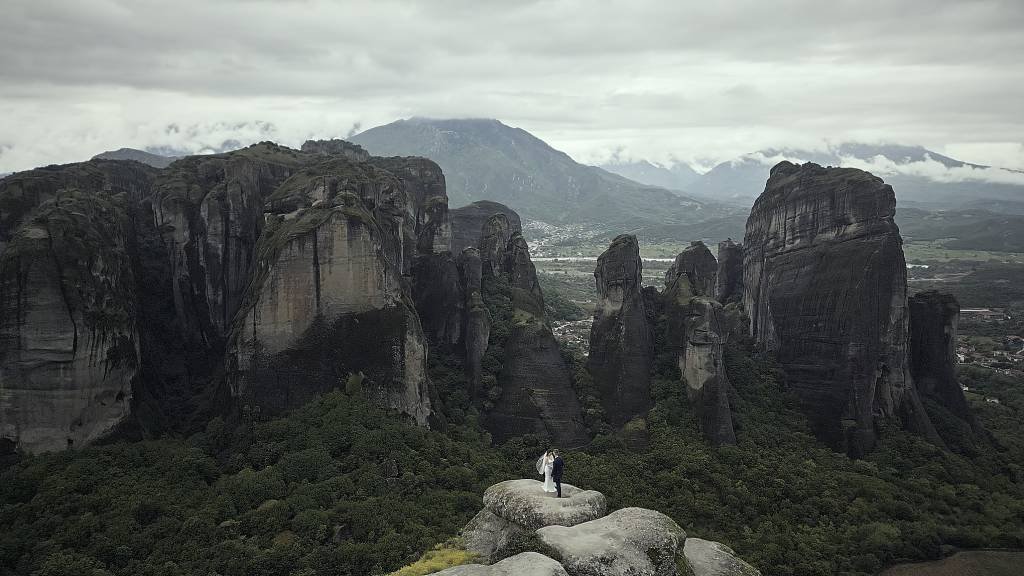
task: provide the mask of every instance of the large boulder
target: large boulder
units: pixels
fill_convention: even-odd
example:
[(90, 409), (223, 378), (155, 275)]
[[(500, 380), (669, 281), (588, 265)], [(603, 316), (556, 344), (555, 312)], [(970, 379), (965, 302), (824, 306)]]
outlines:
[(732, 549), (720, 543), (696, 538), (690, 537), (686, 539), (683, 551), (686, 559), (692, 569), (695, 576), (760, 576), (760, 571), (736, 556)]
[(653, 361), (653, 335), (642, 293), (642, 265), (636, 236), (622, 235), (614, 239), (607, 250), (598, 258), (595, 275), (598, 297), (591, 330), (587, 366), (599, 391), (607, 417), (615, 425), (621, 426), (634, 417), (646, 412), (650, 404), (650, 372)]
[(812, 163), (798, 165), (783, 161), (773, 168), (765, 189), (755, 203), (746, 225), (744, 268), (744, 303), (751, 320), (750, 331), (757, 342), (776, 353), (789, 385), (801, 401), (816, 435), (834, 448), (856, 456), (870, 449), (883, 420), (894, 420), (939, 442), (909, 375), (907, 356), (908, 326), (906, 267), (899, 230), (894, 222), (895, 198), (892, 188), (871, 174), (852, 168), (825, 168)]
[(472, 564), (450, 568), (437, 572), (435, 576), (569, 576), (561, 564), (556, 561), (537, 552), (524, 552), (490, 565)]
[(485, 507), (501, 517), (529, 530), (534, 530), (549, 525), (571, 526), (599, 518), (605, 514), (607, 505), (604, 495), (597, 491), (581, 489), (565, 483), (562, 484), (562, 498), (557, 498), (553, 494), (544, 492), (540, 481), (528, 479), (521, 479), (502, 482), (494, 485), (486, 490), (483, 499)]
[(656, 511), (640, 508), (624, 508), (599, 519), (569, 527), (563, 526), (549, 526), (536, 531), (541, 542), (557, 551), (567, 572), (572, 576), (680, 576), (692, 574), (681, 553), (686, 537), (685, 531), (669, 517)]

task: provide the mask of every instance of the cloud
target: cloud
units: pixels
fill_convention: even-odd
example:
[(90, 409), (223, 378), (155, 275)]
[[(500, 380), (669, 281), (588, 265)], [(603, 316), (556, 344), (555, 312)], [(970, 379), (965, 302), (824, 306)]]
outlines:
[(924, 160), (900, 163), (880, 155), (865, 159), (848, 156), (840, 157), (838, 163), (842, 166), (862, 169), (881, 177), (892, 175), (914, 176), (926, 178), (933, 181), (946, 183), (975, 181), (1024, 186), (1024, 173), (1000, 168), (968, 165), (949, 167), (927, 155)]
[[(1024, 4), (1018, 0), (811, 1), (806, 0), (673, 3), (651, 0), (592, 2), (581, 0), (502, 2), (489, 0), (381, 1), (143, 0), (9, 0), (0, 23), (0, 143), (12, 146), (0, 158), (0, 171), (82, 159), (109, 148), (176, 146), (186, 150), (213, 149), (231, 139), (243, 143), (268, 136), (252, 126), (273, 125), (272, 137), (293, 146), (310, 136), (340, 136), (401, 117), (496, 117), (534, 133), (585, 162), (619, 148), (629, 156), (670, 164), (673, 158), (706, 164), (765, 147), (805, 147), (814, 142), (881, 139), (919, 143), (941, 150), (958, 143), (1019, 142), (1024, 129), (1019, 107), (1023, 92)], [(194, 129), (171, 135), (164, 130), (171, 125)], [(993, 164), (978, 147), (976, 161)]]

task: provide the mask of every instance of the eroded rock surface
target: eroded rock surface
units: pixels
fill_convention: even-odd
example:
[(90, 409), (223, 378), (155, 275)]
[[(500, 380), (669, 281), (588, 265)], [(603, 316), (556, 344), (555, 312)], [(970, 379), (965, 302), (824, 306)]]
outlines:
[(673, 290), (679, 298), (688, 298), (692, 296), (698, 296), (715, 297), (718, 263), (715, 257), (703, 242), (694, 241), (676, 257), (673, 263), (665, 273), (665, 281), (667, 286), (683, 282), (685, 286), (674, 287)]
[[(447, 251), (451, 235), (442, 173), (431, 161), (413, 158), (375, 159), (348, 142), (308, 142), (301, 152), (267, 142), (229, 153), (181, 158), (160, 171), (135, 162), (98, 160), (19, 173), (0, 183), (0, 266), (4, 270), (0, 296), (0, 386), (4, 391), (0, 435), (33, 452), (87, 443), (117, 426), (138, 435), (192, 431), (234, 403), (273, 412), (300, 405), (322, 392), (345, 384), (349, 374), (362, 373), (364, 392), (424, 424), (431, 408), (426, 369), (427, 343), (407, 279), (420, 261), (426, 302), (458, 285), (458, 267)], [(463, 298), (457, 291), (444, 302), (445, 313), (430, 317), (431, 335), (447, 343), (461, 339)]]
[(904, 425), (937, 440), (910, 377), (907, 359), (908, 323), (905, 262), (898, 229), (893, 221), (895, 198), (892, 188), (878, 178), (860, 170), (781, 162), (773, 168), (765, 189), (755, 203), (746, 225), (744, 271), (744, 303), (751, 320), (750, 332), (758, 342), (777, 353), (790, 386), (800, 398), (816, 434), (833, 447), (857, 455), (869, 450), (875, 442), (876, 419), (901, 420)]
[(685, 542), (683, 550), (686, 559), (692, 569), (695, 576), (760, 576), (761, 572), (738, 557), (732, 549), (720, 543), (697, 538), (689, 537)]
[(567, 483), (562, 484), (562, 498), (557, 498), (553, 494), (544, 492), (540, 481), (528, 479), (504, 481), (488, 488), (483, 497), (484, 505), (495, 514), (529, 530), (552, 525), (570, 526), (602, 517), (608, 508), (604, 495), (597, 491), (580, 489)]
[(550, 526), (537, 530), (537, 535), (543, 543), (555, 549), (568, 573), (574, 576), (674, 576), (691, 574), (685, 560), (679, 560), (686, 537), (685, 531), (669, 517), (656, 511), (640, 508), (624, 508), (601, 518), (573, 526)]
[(641, 274), (642, 266), (636, 236), (623, 235), (614, 239), (609, 247), (598, 259), (595, 275), (598, 298), (591, 330), (587, 366), (600, 393), (607, 417), (615, 425), (620, 426), (635, 416), (645, 413), (650, 404), (650, 371), (653, 358), (653, 336), (642, 293)]
[(452, 231), (451, 248), (454, 255), (460, 253), (465, 249), (472, 246), (477, 247), (483, 225), (493, 214), (504, 214), (508, 220), (512, 232), (522, 232), (521, 219), (515, 211), (503, 204), (491, 201), (477, 201), (465, 206), (454, 208), (449, 210)]
[(489, 566), (476, 564), (454, 567), (437, 572), (437, 576), (569, 576), (560, 563), (537, 552), (523, 552)]

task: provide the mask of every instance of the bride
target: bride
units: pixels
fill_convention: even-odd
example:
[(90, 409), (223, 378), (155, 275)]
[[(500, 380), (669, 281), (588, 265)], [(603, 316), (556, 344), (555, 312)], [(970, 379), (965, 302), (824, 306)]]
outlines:
[(552, 476), (553, 465), (554, 461), (554, 456), (551, 450), (547, 450), (537, 461), (536, 466), (538, 473), (544, 476), (543, 491), (550, 493), (554, 493), (556, 490)]

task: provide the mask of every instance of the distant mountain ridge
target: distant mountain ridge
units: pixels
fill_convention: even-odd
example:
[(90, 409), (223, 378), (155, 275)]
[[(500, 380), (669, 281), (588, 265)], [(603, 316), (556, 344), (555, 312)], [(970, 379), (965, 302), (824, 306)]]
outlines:
[(605, 170), (644, 184), (662, 187), (674, 191), (684, 191), (691, 184), (702, 176), (686, 163), (678, 162), (670, 166), (650, 162), (646, 160), (632, 161), (623, 161), (613, 160), (598, 166)]
[(117, 160), (132, 160), (140, 162), (156, 168), (165, 168), (181, 156), (167, 156), (155, 154), (141, 150), (132, 148), (121, 148), (117, 150), (103, 152), (94, 156), (93, 159)]
[(664, 188), (642, 184), (597, 167), (583, 165), (522, 129), (511, 127), (492, 119), (446, 119), (411, 118), (373, 128), (352, 137), (351, 141), (364, 147), (372, 154), (390, 156), (424, 156), (438, 163), (444, 172), (452, 207), (489, 199), (506, 204), (525, 218), (553, 224), (588, 223), (626, 230), (656, 224), (698, 222), (731, 214), (735, 209), (721, 204), (679, 195)]
[(1024, 177), (1018, 184), (1013, 176), (1016, 172), (960, 161), (919, 146), (844, 143), (819, 151), (783, 148), (757, 151), (719, 164), (690, 184), (686, 191), (700, 197), (709, 197), (721, 200), (753, 200), (762, 192), (771, 167), (781, 160), (797, 162), (813, 162), (825, 166), (853, 167), (869, 171), (892, 185), (901, 204), (916, 203), (933, 208), (953, 208), (979, 201), (1004, 201), (1015, 202), (1024, 200)]

